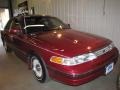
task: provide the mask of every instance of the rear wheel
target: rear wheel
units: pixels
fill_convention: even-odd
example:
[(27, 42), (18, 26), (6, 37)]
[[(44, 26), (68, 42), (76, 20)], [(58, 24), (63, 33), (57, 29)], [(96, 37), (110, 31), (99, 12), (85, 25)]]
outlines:
[(37, 56), (33, 56), (31, 57), (32, 65), (32, 69), (34, 76), (35, 74), (36, 79), (42, 83), (44, 83), (46, 81), (47, 77), (47, 75), (45, 67), (41, 60), (36, 57)]
[(118, 75), (117, 84), (117, 90), (120, 90), (120, 74)]
[(12, 52), (11, 48), (9, 47), (8, 46), (6, 42), (4, 40), (4, 47), (6, 52)]

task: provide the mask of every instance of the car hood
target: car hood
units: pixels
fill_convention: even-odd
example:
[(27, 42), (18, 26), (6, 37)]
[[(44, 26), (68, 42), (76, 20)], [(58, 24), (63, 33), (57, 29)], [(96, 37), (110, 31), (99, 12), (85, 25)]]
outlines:
[(40, 44), (39, 45), (39, 46), (46, 49), (59, 54), (62, 55), (72, 57), (78, 55), (79, 55), (90, 52), (100, 49), (111, 43), (111, 41), (102, 37), (87, 33), (74, 30), (68, 29), (64, 30), (56, 30), (48, 32), (41, 33), (37, 34), (31, 36), (34, 41)]

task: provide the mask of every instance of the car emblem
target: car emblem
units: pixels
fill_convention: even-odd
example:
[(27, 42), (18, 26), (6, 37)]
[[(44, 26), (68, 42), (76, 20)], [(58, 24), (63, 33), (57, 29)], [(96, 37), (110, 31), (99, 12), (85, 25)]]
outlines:
[(103, 50), (103, 52), (104, 54), (106, 50)]

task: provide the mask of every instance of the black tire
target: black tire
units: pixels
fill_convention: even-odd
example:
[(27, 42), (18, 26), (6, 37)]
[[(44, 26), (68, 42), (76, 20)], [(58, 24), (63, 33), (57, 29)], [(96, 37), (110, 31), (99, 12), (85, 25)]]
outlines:
[[(37, 58), (39, 57), (33, 56), (32, 55), (31, 60), (32, 70), (34, 75), (39, 82), (42, 83), (46, 83), (44, 82), (48, 81), (48, 73), (45, 72), (47, 72), (46, 68), (44, 64), (41, 60), (42, 59)], [(35, 63), (36, 63), (36, 64), (35, 65)], [(36, 70), (35, 71), (35, 69), (36, 69)], [(40, 72), (40, 70), (41, 70), (41, 71)], [(40, 74), (41, 73), (43, 74)]]
[(6, 52), (9, 53), (13, 52), (11, 51), (13, 50), (9, 47), (8, 46), (6, 42), (4, 40), (4, 44), (3, 44)]

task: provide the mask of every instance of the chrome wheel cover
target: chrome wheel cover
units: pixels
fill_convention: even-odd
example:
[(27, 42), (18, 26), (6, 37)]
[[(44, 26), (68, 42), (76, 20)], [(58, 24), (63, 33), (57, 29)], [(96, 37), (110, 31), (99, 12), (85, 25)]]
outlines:
[(40, 78), (42, 77), (43, 73), (42, 67), (38, 59), (36, 58), (34, 58), (32, 64), (32, 69), (37, 77)]

